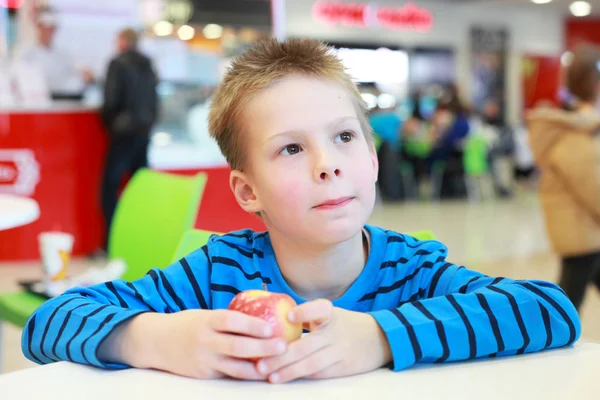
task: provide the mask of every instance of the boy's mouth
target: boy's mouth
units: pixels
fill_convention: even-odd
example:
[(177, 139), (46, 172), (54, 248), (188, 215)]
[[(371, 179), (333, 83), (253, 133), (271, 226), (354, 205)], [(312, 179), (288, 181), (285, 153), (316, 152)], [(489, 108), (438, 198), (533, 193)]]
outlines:
[(333, 209), (337, 208), (342, 207), (348, 204), (353, 200), (354, 200), (354, 197), (342, 197), (340, 198), (328, 200), (324, 202), (319, 204), (312, 208), (319, 210), (324, 210)]

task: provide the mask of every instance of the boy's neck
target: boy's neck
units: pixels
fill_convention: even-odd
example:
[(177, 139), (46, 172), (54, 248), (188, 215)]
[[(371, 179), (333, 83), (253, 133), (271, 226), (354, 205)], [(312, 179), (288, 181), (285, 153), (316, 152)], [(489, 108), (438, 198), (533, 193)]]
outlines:
[(365, 266), (369, 251), (367, 241), (363, 241), (363, 231), (359, 231), (355, 236), (344, 242), (331, 246), (317, 248), (308, 244), (300, 244), (286, 238), (279, 232), (275, 230), (269, 230), (270, 238), (280, 270), (287, 283), (297, 295), (308, 300), (319, 298), (336, 299), (342, 296), (358, 277)]

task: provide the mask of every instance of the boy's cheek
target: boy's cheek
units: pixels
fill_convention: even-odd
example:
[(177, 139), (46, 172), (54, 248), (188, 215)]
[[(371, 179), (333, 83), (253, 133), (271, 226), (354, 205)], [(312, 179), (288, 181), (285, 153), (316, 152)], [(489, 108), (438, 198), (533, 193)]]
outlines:
[(274, 207), (278, 207), (285, 206), (288, 212), (298, 209), (304, 201), (302, 197), (306, 195), (306, 190), (302, 189), (302, 184), (296, 180), (283, 179), (281, 180), (275, 180), (272, 182), (273, 186), (270, 192), (271, 196), (271, 202)]

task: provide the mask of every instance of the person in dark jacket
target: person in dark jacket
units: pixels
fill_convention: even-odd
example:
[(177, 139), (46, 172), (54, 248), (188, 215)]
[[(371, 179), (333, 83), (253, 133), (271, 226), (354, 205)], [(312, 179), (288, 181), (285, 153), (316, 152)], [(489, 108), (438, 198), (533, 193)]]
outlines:
[(156, 90), (157, 78), (150, 59), (140, 53), (137, 48), (138, 34), (132, 29), (126, 29), (119, 33), (117, 42), (119, 53), (110, 63), (105, 84), (102, 118), (109, 136), (109, 143), (102, 186), (102, 206), (106, 229), (105, 250), (108, 244), (107, 239), (117, 202), (118, 191), (123, 178), (126, 174), (134, 174), (138, 169), (148, 166), (147, 155), (151, 129), (157, 118), (158, 112), (158, 102)]

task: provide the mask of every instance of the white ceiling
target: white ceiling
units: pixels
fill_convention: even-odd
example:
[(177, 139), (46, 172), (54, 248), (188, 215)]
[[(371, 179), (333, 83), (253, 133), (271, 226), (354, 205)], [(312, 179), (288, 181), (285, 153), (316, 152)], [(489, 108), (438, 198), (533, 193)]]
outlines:
[[(533, 4), (531, 0), (444, 0), (442, 1), (461, 3), (503, 3), (522, 4), (526, 5)], [(575, 0), (554, 0), (547, 4), (536, 6), (542, 7), (546, 7), (550, 6), (568, 9), (568, 6)], [(596, 7), (600, 7), (600, 0), (587, 0), (591, 5)]]
[[(566, 15), (570, 15), (568, 6), (576, 0), (554, 0), (547, 4), (539, 5), (533, 4), (531, 0), (440, 0), (444, 2), (468, 5), (469, 4), (477, 5), (492, 4), (523, 5), (525, 7), (538, 7), (542, 8), (544, 7), (548, 8), (548, 7), (564, 11)], [(600, 0), (587, 0), (592, 6), (592, 14), (600, 15)]]

